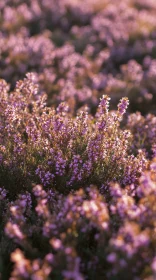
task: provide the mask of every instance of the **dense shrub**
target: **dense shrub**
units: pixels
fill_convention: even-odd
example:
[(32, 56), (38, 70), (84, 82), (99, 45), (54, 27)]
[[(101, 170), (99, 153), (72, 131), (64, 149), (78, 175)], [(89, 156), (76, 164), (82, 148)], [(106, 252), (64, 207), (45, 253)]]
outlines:
[(138, 157), (134, 157), (133, 154), (129, 154), (129, 150), (131, 138), (129, 131), (125, 130), (121, 130), (119, 126), (128, 104), (128, 100), (124, 97), (118, 105), (118, 112), (108, 112), (109, 100), (109, 96), (103, 96), (101, 100), (95, 117), (89, 115), (86, 108), (78, 113), (76, 117), (72, 117), (66, 104), (62, 103), (56, 109), (45, 107), (44, 96), (37, 96), (37, 86), (33, 81), (34, 76), (28, 73), (26, 79), (17, 83), (15, 91), (7, 95), (7, 85), (2, 81), (3, 90), (0, 101), (1, 111), (1, 144), (0, 148), (1, 154), (1, 163), (0, 172), (1, 182), (15, 194), (25, 187), (29, 182), (40, 183), (46, 186), (50, 185), (58, 190), (61, 186), (61, 191), (65, 193), (72, 189), (91, 183), (102, 184), (106, 184), (111, 181), (117, 181), (124, 185), (136, 182), (137, 178), (146, 164), (146, 160), (140, 150)]

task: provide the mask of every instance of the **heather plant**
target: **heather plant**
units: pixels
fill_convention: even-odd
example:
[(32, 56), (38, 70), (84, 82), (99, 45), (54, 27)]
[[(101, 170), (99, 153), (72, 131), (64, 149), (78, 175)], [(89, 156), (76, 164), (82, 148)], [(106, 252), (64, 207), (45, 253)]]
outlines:
[(134, 114), (130, 114), (128, 117), (127, 128), (130, 129), (130, 130), (133, 135), (132, 149), (137, 153), (138, 149), (142, 149), (146, 152), (146, 156), (149, 157), (155, 157), (156, 155), (156, 118), (154, 115), (150, 114), (149, 114), (145, 117), (142, 116), (140, 112), (138, 112)]
[(58, 190), (61, 186), (63, 193), (87, 184), (96, 183), (97, 185), (106, 184), (113, 180), (119, 182), (124, 185), (136, 182), (142, 171), (146, 165), (146, 159), (140, 149), (137, 157), (129, 153), (131, 138), (130, 132), (126, 130), (121, 130), (119, 126), (128, 105), (128, 98), (123, 98), (118, 105), (118, 110), (113, 112), (108, 110), (109, 104), (109, 96), (103, 96), (101, 100), (95, 118), (88, 114), (87, 108), (79, 111), (76, 117), (72, 116), (66, 103), (62, 103), (55, 109), (46, 106), (45, 100), (46, 96), (42, 94), (38, 95), (38, 87), (35, 81), (35, 76), (29, 73), (25, 79), (17, 82), (15, 90), (9, 94), (7, 92), (8, 87), (3, 80), (1, 84), (2, 89), (1, 94), (1, 144), (0, 148), (1, 156), (1, 162), (0, 173), (1, 181), (12, 193), (16, 193), (27, 185), (28, 186), (32, 183), (40, 183)]
[[(11, 260), (14, 264), (10, 279), (33, 279), (37, 277), (41, 279), (94, 279), (97, 274), (99, 279), (125, 279), (125, 274), (128, 270), (127, 279), (144, 279), (155, 276), (155, 237), (154, 233), (155, 213), (154, 199), (156, 188), (156, 178), (155, 174), (156, 164), (154, 160), (150, 165), (150, 169), (141, 175), (138, 186), (131, 185), (124, 188), (116, 183), (112, 183), (108, 188), (103, 188), (103, 195), (93, 186), (85, 190), (81, 189), (65, 197), (50, 191), (46, 191), (39, 185), (35, 186), (32, 193), (21, 195), (18, 198), (10, 207), (9, 221), (6, 223), (5, 232), (17, 247), (11, 255)], [(36, 202), (32, 204), (34, 197)]]

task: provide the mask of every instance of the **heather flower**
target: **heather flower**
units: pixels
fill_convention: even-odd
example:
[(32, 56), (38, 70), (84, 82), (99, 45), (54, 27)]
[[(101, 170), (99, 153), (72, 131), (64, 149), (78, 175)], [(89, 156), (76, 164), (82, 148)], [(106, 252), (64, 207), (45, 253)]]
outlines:
[(123, 98), (119, 104), (118, 107), (118, 112), (120, 116), (121, 114), (121, 116), (125, 113), (128, 106), (129, 102), (127, 98)]
[(106, 96), (103, 96), (101, 99), (99, 106), (99, 113), (100, 115), (105, 114), (109, 113), (108, 112), (109, 103), (110, 97)]
[(4, 188), (0, 188), (0, 200), (4, 200), (6, 198), (7, 192)]
[(5, 228), (6, 234), (8, 234), (11, 238), (15, 237), (13, 238), (18, 238), (19, 240), (23, 240), (24, 238), (24, 236), (20, 230), (18, 226), (19, 225), (13, 224), (10, 222), (9, 221), (7, 225), (6, 226), (6, 230)]
[(48, 277), (52, 269), (49, 264), (48, 258), (46, 258), (41, 262), (39, 258), (37, 261), (37, 259), (31, 262), (30, 260), (26, 259), (21, 250), (20, 249), (16, 249), (16, 251), (11, 254), (11, 259), (15, 264), (15, 268), (12, 274), (10, 279), (14, 280), (15, 279), (21, 279), (21, 277), (24, 279), (28, 279), (28, 277), (32, 279), (48, 279)]

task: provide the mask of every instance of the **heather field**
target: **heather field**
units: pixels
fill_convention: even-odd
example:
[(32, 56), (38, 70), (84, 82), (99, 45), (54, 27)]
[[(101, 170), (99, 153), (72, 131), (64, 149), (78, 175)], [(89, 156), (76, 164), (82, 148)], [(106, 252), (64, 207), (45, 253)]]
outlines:
[(0, 280), (156, 280), (156, 0), (0, 0)]

